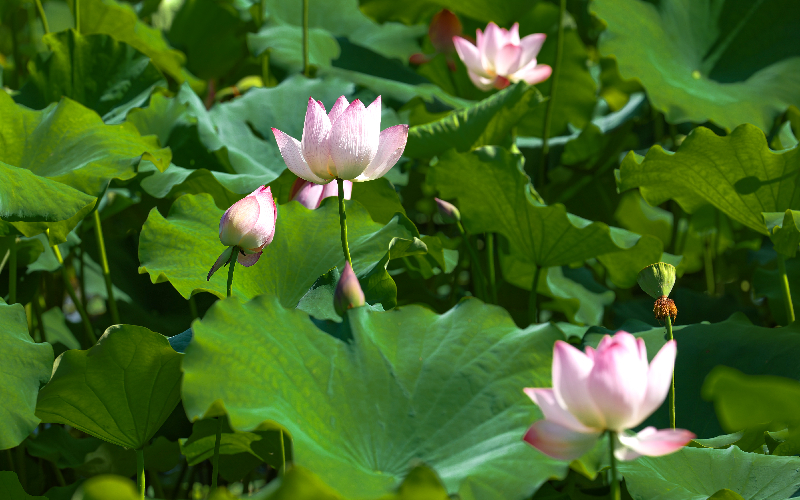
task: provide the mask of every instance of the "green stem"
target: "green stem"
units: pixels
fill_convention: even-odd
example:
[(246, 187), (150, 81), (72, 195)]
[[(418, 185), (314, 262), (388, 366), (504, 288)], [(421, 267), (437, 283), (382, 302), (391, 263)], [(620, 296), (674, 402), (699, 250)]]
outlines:
[(556, 95), (558, 76), (559, 78), (564, 41), (564, 19), (566, 8), (566, 0), (560, 0), (559, 13), (559, 20), (557, 38), (556, 58), (553, 64), (553, 70), (550, 82), (550, 93), (546, 108), (542, 138), (543, 142), (539, 168), (539, 176), (537, 189), (541, 190), (547, 182), (547, 170), (549, 151), (549, 138), (554, 105)]
[(615, 431), (608, 431), (610, 457), (611, 473), (611, 482), (610, 486), (611, 492), (610, 496), (611, 500), (620, 500), (621, 498), (620, 487), (617, 474), (617, 461), (614, 453), (615, 443), (617, 436)]
[(67, 486), (67, 484), (63, 475), (61, 471), (57, 465), (53, 462), (48, 462), (51, 464), (58, 483), (61, 487)]
[(284, 436), (282, 428), (280, 431), (280, 436), (281, 462), (281, 466), (278, 472), (279, 476), (284, 476), (286, 471), (286, 456), (285, 451)]
[(496, 277), (494, 254), (494, 247), (495, 235), (492, 233), (486, 233), (487, 258), (488, 262), (489, 286), (491, 294), (492, 304), (498, 304), (497, 294)]
[(35, 0), (35, 4), (42, 21), (43, 28), (45, 34), (49, 34), (50, 31), (48, 22), (40, 0)]
[(787, 317), (787, 325), (792, 324), (795, 320), (795, 315), (792, 301), (790, 288), (785, 266), (785, 259), (782, 254), (778, 253), (777, 258), (779, 272), (782, 286), (783, 297), (785, 305)]
[(217, 417), (217, 422), (218, 420), (215, 441), (214, 454), (212, 458), (212, 479), (211, 492), (215, 491), (218, 487), (219, 456), (219, 452), (221, 443), (222, 427), (222, 417)]
[(704, 268), (708, 294), (713, 296), (715, 293), (715, 280), (713, 266), (712, 244), (711, 241), (712, 236), (706, 236), (706, 241), (704, 247)]
[(143, 449), (136, 449), (137, 469), (137, 475), (138, 497), (143, 500), (145, 497), (146, 484), (145, 483), (145, 477), (144, 456)]
[[(308, 0), (302, 0), (302, 40), (303, 62), (303, 73), (306, 77), (310, 77), (309, 52), (309, 46), (308, 35), (309, 31), (308, 24)], [(341, 183), (340, 185), (340, 193), (341, 191)]]
[(193, 320), (199, 318), (199, 315), (197, 306), (196, 301), (194, 295), (191, 295), (188, 301), (190, 308), (190, 312)]
[(12, 237), (10, 246), (9, 269), (9, 299), (8, 304), (12, 304), (16, 303), (17, 291), (17, 247), (18, 237)]
[(95, 232), (101, 263), (102, 270), (105, 281), (107, 291), (109, 308), (113, 324), (121, 324), (119, 315), (113, 292), (113, 288), (104, 240), (102, 229), (101, 220), (98, 209), (94, 211)]
[(487, 294), (485, 289), (486, 281), (482, 269), (481, 262), (474, 247), (473, 247), (465, 230), (461, 222), (456, 220), (456, 225), (469, 252), (473, 270), (476, 296), (482, 300), (486, 301)]
[[(674, 429), (676, 428), (676, 420), (675, 389), (675, 380), (674, 367), (673, 370), (671, 385), (669, 400), (669, 415), (671, 428)], [(670, 340), (674, 340), (672, 328), (672, 320), (670, 316), (666, 316), (666, 327), (669, 339)]]
[(74, 4), (75, 28), (76, 32), (80, 35), (80, 0), (73, 0)]
[(271, 49), (268, 49), (263, 52), (261, 56), (262, 72), (262, 83), (264, 87), (270, 87), (269, 83), (270, 75), (269, 69), (270, 57)]
[(37, 294), (32, 301), (32, 307), (34, 315), (36, 319), (37, 327), (37, 332), (34, 337), (34, 339), (37, 343), (45, 341), (46, 337), (44, 325), (42, 317), (41, 295)]
[[(352, 263), (347, 238), (346, 216), (344, 194), (344, 179), (337, 179), (338, 185), (338, 192), (339, 210), (341, 233), (341, 239), (344, 256), (346, 260), (350, 264), (352, 269)], [(303, 1), (307, 3), (307, 0)]]
[(233, 282), (234, 270), (238, 255), (239, 251), (238, 247), (233, 247), (229, 261), (229, 267), (227, 283), (227, 297), (232, 297), (232, 286)]
[(93, 346), (97, 342), (97, 338), (94, 332), (89, 318), (81, 302), (79, 301), (71, 284), (69, 278), (65, 264), (57, 244), (52, 247), (57, 260), (61, 266), (61, 272), (65, 288), (69, 296), (73, 302), (81, 318), (87, 337)]
[(9, 468), (11, 471), (16, 473), (16, 470), (14, 461), (11, 449), (9, 447), (6, 451), (7, 459)]
[(538, 324), (539, 320), (538, 307), (538, 294), (537, 290), (538, 286), (538, 282), (540, 278), (541, 272), (544, 269), (538, 266), (534, 269), (534, 274), (532, 283), (532, 287), (529, 299), (529, 313), (531, 324)]
[(10, 256), (10, 249), (8, 249), (4, 255), (2, 259), (0, 259), (0, 272), (1, 274)]

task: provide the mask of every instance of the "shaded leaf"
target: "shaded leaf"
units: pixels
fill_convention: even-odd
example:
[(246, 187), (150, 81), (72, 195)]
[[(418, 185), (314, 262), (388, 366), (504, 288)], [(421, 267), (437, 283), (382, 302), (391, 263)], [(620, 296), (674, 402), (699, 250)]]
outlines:
[(26, 442), (26, 449), (31, 456), (43, 458), (52, 462), (59, 468), (74, 468), (84, 464), (86, 455), (96, 450), (102, 442), (100, 439), (90, 436), (80, 439), (73, 437), (63, 426), (53, 425), (28, 438)]
[(774, 245), (776, 251), (788, 257), (792, 258), (796, 255), (800, 241), (800, 211), (788, 209), (783, 213), (779, 212), (775, 213), (763, 213), (764, 221), (770, 237)]
[(0, 492), (2, 490), (7, 500), (47, 500), (47, 498), (43, 496), (33, 496), (26, 493), (18, 478), (17, 473), (10, 471), (0, 471)]

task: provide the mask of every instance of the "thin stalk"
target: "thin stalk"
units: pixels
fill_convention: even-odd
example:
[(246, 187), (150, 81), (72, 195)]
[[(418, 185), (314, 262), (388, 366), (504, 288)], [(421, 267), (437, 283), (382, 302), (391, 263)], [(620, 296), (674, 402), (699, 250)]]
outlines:
[(50, 462), (54, 471), (55, 476), (59, 486), (63, 487), (67, 485), (64, 477), (62, 473), (58, 467), (54, 462)]
[(80, 34), (80, 0), (73, 0), (74, 4), (75, 25), (75, 29), (78, 34)]
[(262, 83), (264, 87), (269, 87), (270, 72), (269, 69), (270, 57), (271, 49), (267, 49), (261, 56), (262, 72)]
[(177, 498), (180, 491), (183, 483), (186, 478), (188, 466), (188, 461), (184, 460), (181, 465), (181, 468), (178, 473), (177, 481), (172, 490), (169, 498), (173, 500)]
[(69, 296), (73, 302), (81, 318), (87, 337), (93, 346), (97, 342), (97, 338), (94, 332), (89, 318), (82, 304), (77, 297), (67, 274), (67, 270), (57, 244), (52, 246), (53, 250), (58, 262), (62, 268), (61, 272), (65, 288)]
[(615, 443), (617, 436), (615, 431), (608, 431), (611, 472), (612, 477), (610, 486), (611, 492), (610, 496), (611, 500), (620, 500), (621, 498), (620, 487), (617, 474), (617, 465), (616, 458), (614, 453)]
[(456, 225), (464, 241), (470, 255), (474, 276), (475, 274), (475, 291), (479, 298), (485, 301), (487, 296), (485, 286), (487, 282), (483, 273), (480, 259), (479, 258), (475, 249), (471, 243), (467, 234), (463, 226), (460, 221), (456, 221)]
[(119, 324), (121, 323), (117, 307), (113, 293), (113, 288), (104, 240), (102, 229), (101, 220), (98, 209), (94, 211), (95, 232), (101, 263), (102, 270), (105, 281), (107, 291), (109, 308), (111, 315), (113, 324)]
[(137, 469), (137, 475), (138, 497), (139, 499), (144, 500), (145, 496), (146, 485), (145, 481), (145, 477), (144, 456), (143, 449), (136, 449)]
[(498, 304), (497, 294), (495, 265), (494, 254), (494, 247), (495, 235), (492, 233), (487, 233), (486, 236), (487, 258), (488, 262), (489, 286), (491, 294), (491, 299), (493, 304)]
[(779, 272), (782, 286), (783, 297), (785, 305), (787, 318), (787, 325), (792, 324), (795, 320), (795, 315), (792, 301), (790, 288), (785, 266), (785, 259), (782, 254), (778, 253), (777, 258)]
[[(302, 0), (302, 39), (303, 61), (303, 73), (306, 77), (310, 77), (309, 52), (309, 47), (308, 34), (309, 30), (308, 25), (308, 0)], [(340, 185), (340, 193), (341, 191), (341, 183)]]
[(164, 490), (159, 477), (157, 471), (151, 470), (149, 473), (149, 478), (154, 490), (154, 494), (156, 498), (165, 498)]
[(211, 492), (215, 491), (218, 487), (219, 456), (219, 452), (221, 443), (222, 425), (222, 417), (217, 418), (218, 423), (216, 433), (215, 441), (214, 454), (212, 458), (212, 477)]
[(713, 266), (712, 244), (711, 241), (712, 236), (709, 235), (706, 239), (704, 247), (704, 269), (707, 287), (707, 292), (710, 296), (715, 294), (715, 283), (716, 283)]
[(85, 281), (86, 272), (85, 255), (85, 244), (83, 240), (79, 246), (80, 253), (78, 257), (80, 266), (80, 274), (76, 274), (76, 278), (78, 279), (78, 283), (80, 294), (81, 299), (85, 301), (87, 296), (86, 292)]
[(286, 456), (285, 451), (284, 436), (282, 428), (280, 431), (280, 442), (281, 456), (282, 460), (280, 469), (278, 471), (279, 476), (284, 476), (286, 471)]
[(227, 297), (232, 297), (232, 288), (234, 272), (235, 264), (237, 260), (239, 250), (238, 247), (234, 247), (231, 253), (229, 260), (229, 267), (227, 283)]
[(8, 304), (12, 304), (16, 303), (17, 291), (17, 246), (18, 238), (14, 237), (11, 239), (9, 263), (9, 299)]
[(14, 461), (12, 453), (10, 448), (5, 450), (7, 451), (6, 452), (8, 464), (9, 468), (11, 471), (16, 473), (16, 470)]
[(34, 0), (38, 12), (41, 19), (45, 35), (50, 33), (48, 22), (40, 0)]
[(542, 189), (546, 183), (547, 179), (546, 177), (549, 152), (549, 140), (553, 110), (557, 87), (557, 83), (561, 68), (564, 40), (564, 19), (566, 8), (566, 0), (560, 0), (559, 13), (559, 19), (557, 39), (556, 57), (553, 66), (553, 70), (550, 82), (550, 94), (546, 109), (542, 139), (542, 151), (540, 161), (539, 176), (537, 189)]
[(531, 324), (536, 324), (539, 322), (538, 305), (538, 295), (537, 290), (542, 268), (537, 266), (534, 271), (531, 293), (529, 299), (529, 313)]
[[(346, 216), (345, 207), (343, 179), (337, 179), (338, 185), (338, 193), (339, 209), (341, 233), (341, 239), (344, 256), (346, 260), (352, 268), (352, 263), (347, 238)], [(308, 0), (303, 0), (306, 5)]]
[(190, 308), (190, 312), (193, 320), (199, 318), (199, 315), (197, 306), (196, 301), (194, 295), (191, 295), (188, 301)]
[(1, 274), (10, 256), (10, 249), (8, 249), (4, 255), (2, 259), (0, 259), (0, 272)]
[[(669, 400), (669, 415), (671, 428), (674, 429), (676, 428), (676, 424), (675, 385), (675, 380), (674, 367), (673, 370), (671, 385)], [(667, 315), (666, 320), (666, 327), (669, 339), (669, 340), (673, 340), (672, 321), (671, 317)]]
[(42, 316), (41, 295), (37, 295), (32, 302), (32, 307), (36, 319), (38, 332), (33, 339), (38, 343), (46, 340), (45, 330), (43, 321)]

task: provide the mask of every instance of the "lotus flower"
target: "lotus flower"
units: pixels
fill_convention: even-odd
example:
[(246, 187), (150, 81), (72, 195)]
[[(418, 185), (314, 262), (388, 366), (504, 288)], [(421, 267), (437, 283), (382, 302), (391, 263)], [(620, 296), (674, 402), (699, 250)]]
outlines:
[(222, 216), (219, 227), (219, 237), (221, 242), (228, 247), (220, 256), (212, 267), (208, 275), (207, 280), (220, 268), (227, 264), (233, 250), (238, 252), (237, 261), (246, 267), (254, 265), (259, 259), (265, 246), (272, 242), (275, 232), (277, 217), (277, 209), (273, 199), (270, 187), (261, 186), (254, 191), (231, 206)]
[(659, 456), (677, 451), (696, 436), (684, 429), (657, 430), (650, 426), (635, 434), (626, 431), (639, 425), (662, 404), (669, 391), (676, 354), (675, 340), (667, 341), (648, 366), (645, 342), (626, 332), (620, 332), (613, 336), (605, 336), (595, 350), (588, 346), (585, 353), (563, 341), (555, 342), (552, 367), (553, 388), (526, 388), (525, 392), (541, 409), (545, 418), (534, 423), (522, 439), (547, 455), (562, 460), (573, 460), (588, 452), (606, 430), (616, 432), (615, 455), (619, 460), (632, 460), (642, 455)]
[[(298, 178), (293, 185), (291, 190), (289, 199), (298, 201), (307, 208), (313, 210), (319, 207), (323, 199), (329, 197), (338, 197), (338, 185), (335, 181), (324, 185), (315, 184), (305, 180)], [(343, 181), (344, 193), (344, 197), (347, 201), (351, 198), (352, 190), (352, 181)]]
[(439, 213), (445, 223), (453, 223), (461, 221), (460, 211), (452, 204), (446, 201), (442, 200), (438, 198), (434, 198)]
[(493, 87), (501, 89), (519, 81), (535, 84), (543, 81), (550, 77), (552, 70), (550, 66), (537, 64), (536, 58), (546, 38), (546, 34), (536, 33), (519, 39), (519, 26), (516, 22), (510, 30), (500, 28), (491, 21), (483, 34), (480, 29), (476, 31), (477, 46), (462, 37), (453, 37), (455, 49), (467, 68), (469, 76), (475, 85), (482, 90), (488, 90)]
[(365, 305), (365, 296), (358, 280), (349, 262), (347, 262), (334, 292), (334, 307), (336, 311), (340, 316), (344, 316), (347, 310), (356, 307), (360, 307)]
[(276, 129), (272, 128), (282, 156), (290, 170), (299, 177), (315, 184), (326, 184), (335, 178), (360, 182), (380, 178), (396, 163), (404, 151), (408, 134), (408, 125), (397, 125), (380, 131), (381, 111), (381, 100), (380, 96), (367, 108), (357, 99), (350, 103), (341, 95), (328, 115), (322, 102), (309, 98), (301, 142)]

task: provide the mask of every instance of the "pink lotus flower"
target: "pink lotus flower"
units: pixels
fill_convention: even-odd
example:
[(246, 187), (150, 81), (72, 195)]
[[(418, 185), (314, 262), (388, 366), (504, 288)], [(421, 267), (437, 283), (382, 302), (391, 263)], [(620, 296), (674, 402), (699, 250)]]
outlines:
[(365, 296), (358, 280), (349, 262), (346, 262), (345, 267), (342, 273), (334, 293), (334, 307), (336, 311), (340, 316), (344, 316), (347, 310), (352, 308), (365, 306)]
[(221, 242), (228, 247), (220, 256), (212, 267), (208, 275), (207, 280), (220, 268), (227, 264), (233, 250), (238, 252), (237, 261), (246, 268), (255, 264), (261, 256), (263, 248), (272, 242), (275, 232), (277, 217), (277, 210), (270, 187), (261, 186), (254, 191), (231, 206), (222, 216), (219, 227), (219, 237)]
[[(322, 185), (312, 183), (303, 179), (298, 178), (293, 185), (290, 194), (289, 201), (295, 200), (299, 202), (307, 208), (313, 210), (319, 207), (323, 199), (329, 197), (338, 197), (338, 182), (332, 182)], [(343, 181), (344, 197), (347, 200), (351, 199), (352, 189), (352, 181)]]
[(404, 150), (407, 141), (408, 125), (397, 125), (380, 131), (381, 111), (381, 100), (380, 96), (367, 108), (357, 99), (350, 103), (341, 95), (328, 115), (321, 101), (309, 99), (301, 142), (276, 129), (272, 128), (282, 156), (290, 170), (299, 177), (316, 184), (325, 184), (336, 178), (360, 182), (380, 178), (397, 162)]
[(455, 48), (459, 56), (466, 66), (471, 80), (479, 89), (488, 90), (493, 87), (501, 89), (519, 81), (524, 81), (530, 84), (540, 83), (550, 77), (552, 70), (550, 66), (537, 64), (536, 58), (547, 36), (540, 33), (528, 35), (520, 40), (518, 22), (509, 30), (501, 28), (491, 21), (483, 34), (480, 29), (476, 31), (477, 46), (462, 37), (453, 37)]
[(669, 392), (676, 353), (675, 340), (668, 341), (648, 365), (645, 342), (626, 332), (619, 332), (614, 336), (605, 336), (595, 350), (588, 346), (585, 353), (563, 341), (555, 342), (552, 367), (553, 388), (525, 388), (525, 392), (541, 409), (545, 418), (534, 423), (522, 439), (544, 453), (560, 460), (573, 460), (588, 452), (605, 431), (616, 432), (615, 455), (619, 460), (632, 460), (642, 455), (659, 456), (675, 452), (696, 436), (684, 429), (657, 430), (650, 426), (635, 434), (625, 431), (639, 425), (659, 407)]

